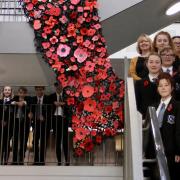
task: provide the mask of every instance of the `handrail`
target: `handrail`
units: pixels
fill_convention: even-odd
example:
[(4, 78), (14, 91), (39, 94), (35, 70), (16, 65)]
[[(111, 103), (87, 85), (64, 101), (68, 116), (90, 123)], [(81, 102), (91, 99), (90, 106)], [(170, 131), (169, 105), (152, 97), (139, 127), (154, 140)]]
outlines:
[(127, 180), (143, 180), (142, 156), (142, 119), (139, 118), (139, 115), (137, 110), (135, 97), (134, 88), (134, 83), (132, 78), (127, 78), (127, 83), (125, 99), (125, 155), (124, 160), (125, 158), (124, 173), (124, 179)]
[(158, 121), (155, 108), (153, 107), (149, 107), (148, 109), (149, 115), (152, 131), (153, 138), (154, 140), (156, 154), (157, 162), (159, 167), (160, 173), (160, 179), (163, 180), (170, 180), (170, 178), (167, 163), (166, 157), (164, 152), (164, 148), (160, 132), (159, 128)]

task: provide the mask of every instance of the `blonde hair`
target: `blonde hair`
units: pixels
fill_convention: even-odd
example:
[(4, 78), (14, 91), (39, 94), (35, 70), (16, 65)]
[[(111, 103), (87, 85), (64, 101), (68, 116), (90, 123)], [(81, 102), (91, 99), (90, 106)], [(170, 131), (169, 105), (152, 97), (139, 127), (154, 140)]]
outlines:
[(137, 47), (136, 48), (138, 53), (141, 54), (142, 54), (142, 50), (140, 48), (140, 43), (143, 42), (141, 41), (145, 39), (150, 43), (150, 47), (149, 51), (151, 52), (153, 50), (152, 45), (152, 41), (150, 37), (146, 34), (142, 34), (138, 37), (137, 42)]
[(12, 99), (14, 96), (13, 90), (11, 86), (7, 85), (5, 86), (4, 86), (0, 94), (0, 98), (1, 100), (4, 99), (4, 91), (5, 87), (10, 87), (11, 91), (11, 95), (10, 98)]

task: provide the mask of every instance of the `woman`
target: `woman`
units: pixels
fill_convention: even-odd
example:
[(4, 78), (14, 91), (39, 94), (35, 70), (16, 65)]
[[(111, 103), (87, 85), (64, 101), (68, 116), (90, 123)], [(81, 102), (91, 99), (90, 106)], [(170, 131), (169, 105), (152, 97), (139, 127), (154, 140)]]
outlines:
[(140, 79), (145, 77), (148, 73), (147, 66), (146, 68), (145, 61), (146, 59), (149, 55), (152, 50), (152, 43), (150, 38), (146, 34), (141, 34), (137, 40), (137, 50), (140, 55), (140, 56), (133, 58), (130, 63), (129, 71), (129, 75), (135, 80), (140, 80)]
[(173, 48), (173, 45), (171, 37), (169, 33), (164, 31), (160, 31), (159, 34), (158, 32), (154, 38), (153, 45), (153, 50), (158, 53), (164, 48), (164, 47), (169, 46), (172, 48)]
[(179, 167), (180, 157), (180, 104), (176, 101), (175, 100), (172, 95), (173, 87), (173, 81), (171, 77), (168, 73), (163, 73), (159, 75), (157, 83), (158, 89), (158, 93), (160, 94), (161, 98), (160, 102), (158, 103), (156, 107), (157, 109), (156, 113), (158, 118), (159, 126), (165, 151), (165, 154), (167, 158), (167, 161), (170, 174), (171, 180), (176, 180), (180, 178), (177, 178), (179, 171), (177, 174), (175, 170), (178, 165)]

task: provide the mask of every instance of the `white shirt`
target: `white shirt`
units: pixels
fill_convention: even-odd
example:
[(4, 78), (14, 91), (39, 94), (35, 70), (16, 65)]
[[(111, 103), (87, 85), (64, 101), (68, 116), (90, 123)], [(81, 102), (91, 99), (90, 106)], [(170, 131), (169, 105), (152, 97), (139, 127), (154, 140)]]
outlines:
[(10, 101), (10, 97), (4, 97), (4, 103)]
[(156, 115), (158, 116), (160, 109), (163, 103), (165, 104), (165, 109), (166, 109), (172, 97), (171, 95), (170, 97), (169, 97), (164, 101), (161, 99), (160, 103), (156, 111)]
[(162, 66), (162, 68), (163, 72), (167, 72), (167, 69), (171, 70), (170, 71), (169, 75), (170, 74), (172, 77), (173, 73), (173, 66), (167, 67)]
[[(63, 116), (63, 108), (60, 106), (56, 107), (56, 109), (54, 115), (57, 116)], [(61, 102), (59, 101), (62, 100), (62, 93), (60, 94), (56, 93), (57, 98), (57, 102)]]
[(39, 101), (42, 106), (43, 102), (43, 96), (41, 97), (37, 97), (37, 103), (39, 103)]
[(152, 74), (148, 74), (148, 76), (151, 82), (153, 82), (153, 79), (158, 77), (158, 75), (154, 76)]

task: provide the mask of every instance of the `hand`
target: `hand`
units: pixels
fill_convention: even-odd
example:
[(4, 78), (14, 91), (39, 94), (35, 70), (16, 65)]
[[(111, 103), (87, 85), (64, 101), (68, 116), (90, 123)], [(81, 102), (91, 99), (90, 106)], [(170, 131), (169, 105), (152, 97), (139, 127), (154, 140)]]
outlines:
[(17, 107), (23, 107), (25, 105), (24, 101), (20, 101), (22, 102), (17, 102), (15, 103), (19, 106)]
[(180, 156), (179, 155), (175, 155), (175, 162), (178, 163), (180, 162)]
[(33, 117), (33, 113), (31, 112), (29, 113), (28, 114), (28, 118), (31, 120)]

